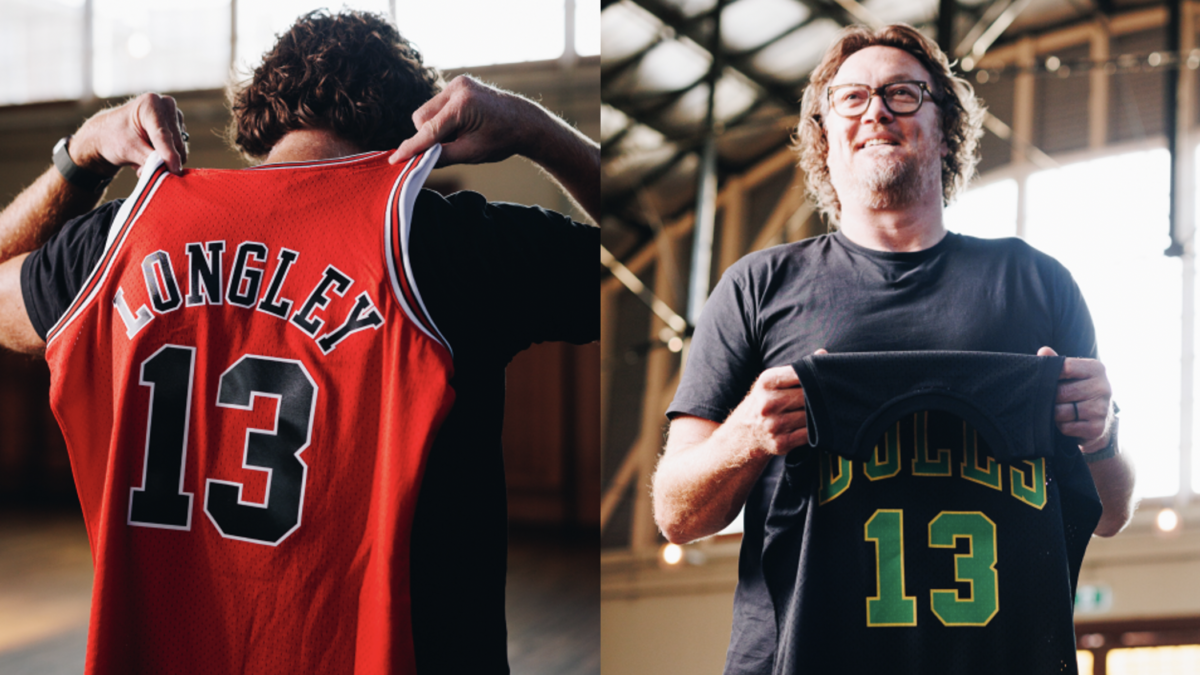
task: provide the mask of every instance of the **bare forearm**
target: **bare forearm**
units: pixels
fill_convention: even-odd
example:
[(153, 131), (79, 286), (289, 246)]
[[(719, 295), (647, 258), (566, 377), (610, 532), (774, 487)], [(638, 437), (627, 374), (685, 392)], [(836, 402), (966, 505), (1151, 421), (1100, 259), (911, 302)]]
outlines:
[[(178, 174), (188, 154), (181, 135), (183, 117), (172, 98), (146, 93), (118, 107), (104, 110), (89, 118), (70, 139), (67, 149), (73, 164), (96, 175), (112, 177), (124, 166), (138, 167), (144, 164), (151, 152), (156, 151), (164, 158), (172, 172)], [(95, 208), (103, 195), (68, 183), (55, 167), (50, 167), (0, 214), (0, 263), (37, 248), (66, 222)]]
[(683, 543), (714, 534), (722, 529), (735, 518), (771, 456), (744, 443), (728, 423), (715, 430), (705, 441), (688, 445), (672, 440), (660, 462), (653, 481), (655, 520), (666, 537), (672, 542)]
[(600, 201), (600, 150), (599, 145), (562, 120), (542, 109), (544, 116), (541, 133), (536, 134), (537, 141), (525, 155), (544, 169), (595, 223), (599, 223)]
[(80, 189), (67, 183), (53, 166), (43, 174), (0, 213), (0, 264), (18, 255), (32, 251), (40, 246), (67, 221), (94, 208), (102, 195)]
[(1111, 458), (1098, 461), (1088, 465), (1103, 507), (1103, 512), (1094, 534), (1107, 537), (1117, 534), (1128, 522), (1132, 515), (1133, 509), (1132, 497), (1134, 482), (1134, 472), (1131, 464), (1125, 456), (1119, 454)]
[(784, 455), (808, 442), (804, 393), (794, 369), (790, 366), (767, 368), (760, 374), (745, 398), (723, 423), (692, 416), (679, 416), (672, 421), (667, 446), (654, 479), (654, 502), (656, 522), (670, 541), (678, 543), (689, 541), (716, 533), (734, 519), (771, 457)]
[(404, 161), (437, 143), (443, 144), (438, 166), (500, 162), (516, 154), (523, 156), (537, 164), (597, 223), (600, 209), (600, 150), (598, 144), (534, 101), (514, 93), (501, 90), (464, 75), (455, 78), (439, 93), (413, 113), (413, 121), (418, 133), (403, 142), (388, 160), (393, 164)]

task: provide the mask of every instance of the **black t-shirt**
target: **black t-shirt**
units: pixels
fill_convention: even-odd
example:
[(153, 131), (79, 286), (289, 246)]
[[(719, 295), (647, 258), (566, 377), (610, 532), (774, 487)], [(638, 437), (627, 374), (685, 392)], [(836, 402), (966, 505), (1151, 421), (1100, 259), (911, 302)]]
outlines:
[[(1017, 239), (986, 240), (949, 233), (929, 250), (907, 253), (880, 252), (858, 246), (839, 232), (748, 255), (730, 268), (716, 287), (697, 326), (679, 388), (667, 414), (671, 417), (686, 414), (720, 422), (740, 403), (759, 374), (766, 368), (789, 365), (823, 347), (832, 353), (933, 350), (997, 352), (1032, 354), (1045, 345), (1068, 357), (1097, 357), (1095, 336), (1089, 312), (1073, 279), (1061, 264)], [(761, 568), (765, 519), (783, 471), (783, 458), (773, 458), (747, 498), (731, 642), (726, 661), (726, 673), (771, 673), (776, 645), (775, 614)]]
[[(504, 594), (507, 547), (506, 495), (501, 448), (501, 431), (504, 408), (504, 368), (518, 352), (542, 341), (591, 342), (599, 338), (598, 269), (595, 264), (600, 231), (541, 208), (488, 202), (478, 193), (462, 192), (445, 197), (423, 189), (415, 202), (410, 247), (413, 271), (430, 315), (453, 349), (455, 404), (440, 429), (427, 462), (413, 526), (411, 556), (413, 630), (418, 668), (421, 673), (508, 673)], [(74, 298), (103, 252), (108, 230), (123, 200), (114, 200), (66, 224), (47, 244), (27, 257), (21, 272), (22, 291), (31, 323), (42, 339)]]

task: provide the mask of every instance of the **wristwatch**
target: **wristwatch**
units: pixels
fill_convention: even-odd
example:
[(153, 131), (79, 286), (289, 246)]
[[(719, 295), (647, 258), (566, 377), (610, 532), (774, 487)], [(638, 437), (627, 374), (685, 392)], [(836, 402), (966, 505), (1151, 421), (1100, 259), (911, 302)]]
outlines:
[(1108, 459), (1115, 456), (1120, 453), (1118, 442), (1118, 436), (1119, 416), (1114, 412), (1113, 422), (1110, 431), (1110, 439), (1107, 445), (1103, 448), (1092, 453), (1083, 453), (1083, 458), (1086, 463), (1092, 463)]
[(71, 184), (82, 189), (98, 193), (102, 192), (112, 181), (115, 176), (104, 176), (76, 165), (69, 155), (68, 146), (71, 136), (66, 136), (58, 141), (54, 148), (53, 155), (53, 160), (56, 167), (66, 181)]

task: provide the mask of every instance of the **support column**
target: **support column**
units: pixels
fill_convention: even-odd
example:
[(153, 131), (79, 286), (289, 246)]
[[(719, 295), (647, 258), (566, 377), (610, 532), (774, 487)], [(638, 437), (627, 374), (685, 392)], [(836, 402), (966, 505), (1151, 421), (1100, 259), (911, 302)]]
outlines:
[(1176, 219), (1174, 229), (1176, 240), (1183, 242), (1180, 248), (1182, 271), (1181, 307), (1180, 460), (1179, 465), (1180, 489), (1177, 495), (1178, 507), (1186, 506), (1192, 496), (1194, 412), (1195, 322), (1195, 249), (1194, 245), (1196, 184), (1195, 167), (1194, 136), (1191, 132), (1196, 114), (1195, 72), (1186, 66), (1186, 54), (1196, 47), (1196, 5), (1186, 1), (1180, 8), (1179, 55), (1176, 72), (1177, 96), (1175, 172), (1174, 207)]
[[(1110, 77), (1105, 68), (1094, 65), (1089, 74), (1090, 80), (1089, 103), (1089, 148), (1094, 150), (1102, 148), (1107, 144), (1108, 123), (1109, 91)], [(1110, 56), (1110, 42), (1107, 18), (1101, 17), (1092, 27), (1090, 38), (1090, 58), (1093, 64), (1106, 63)]]
[(84, 0), (83, 15), (83, 28), (81, 54), (83, 68), (81, 73), (82, 81), (81, 99), (85, 102), (91, 102), (95, 100), (94, 71), (94, 8), (95, 0)]
[(711, 282), (710, 276), (717, 196), (716, 137), (717, 132), (715, 114), (716, 90), (722, 68), (721, 17), (726, 0), (718, 0), (712, 12), (712, 38), (709, 47), (713, 59), (707, 79), (709, 93), (705, 126), (706, 137), (701, 154), (693, 235), (693, 251), (689, 290), (687, 317), (689, 324), (695, 325), (706, 300)]
[(1016, 77), (1014, 88), (1013, 141), (1012, 163), (1019, 167), (1019, 175), (1017, 179), (1018, 191), (1017, 236), (1024, 237), (1027, 217), (1027, 191), (1026, 186), (1028, 173), (1029, 151), (1032, 141), (1034, 110), (1035, 78), (1032, 69), (1036, 64), (1036, 56), (1034, 40), (1030, 37), (1024, 37), (1018, 43), (1017, 65), (1022, 69)]

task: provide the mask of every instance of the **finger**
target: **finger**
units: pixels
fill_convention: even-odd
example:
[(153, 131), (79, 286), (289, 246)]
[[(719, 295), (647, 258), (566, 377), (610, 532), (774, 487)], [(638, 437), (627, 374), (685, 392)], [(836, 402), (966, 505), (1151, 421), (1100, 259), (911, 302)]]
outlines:
[(1104, 421), (1090, 420), (1088, 421), (1064, 423), (1058, 425), (1059, 430), (1066, 436), (1073, 438), (1079, 439), (1081, 444), (1086, 444), (1099, 438), (1103, 435), (1104, 429)]
[(776, 415), (805, 410), (806, 404), (803, 388), (792, 388), (788, 389), (770, 390), (769, 397), (763, 405), (763, 413), (771, 415)]
[(809, 442), (807, 426), (793, 432), (786, 437), (781, 444), (784, 448), (785, 446), (789, 452), (797, 448), (808, 446)]
[(182, 139), (171, 129), (173, 125), (165, 120), (175, 121), (173, 100), (166, 104), (167, 97), (159, 98), (169, 111), (169, 115), (164, 119), (164, 108), (153, 104), (148, 112), (150, 120), (142, 120), (142, 126), (148, 135), (151, 147), (162, 156), (170, 172), (178, 175), (181, 171), (182, 163), (176, 144), (182, 144)]
[(816, 355), (826, 355), (830, 353), (826, 350), (827, 349), (822, 348), (817, 350), (813, 353)]
[(395, 153), (389, 157), (389, 163), (394, 164), (407, 160), (432, 146), (436, 142), (440, 142), (446, 139), (447, 129), (445, 129), (449, 115), (450, 94), (448, 89), (441, 92), (413, 113), (412, 119), (416, 133), (402, 143)]
[(188, 140), (185, 124), (183, 111), (177, 108), (176, 110), (178, 123), (177, 126), (181, 137), (181, 141), (179, 149), (181, 154), (181, 159), (182, 163), (186, 163), (188, 158)]
[(418, 129), (431, 119), (435, 118), (450, 101), (453, 95), (451, 88), (449, 86), (421, 105), (412, 115), (412, 120), (414, 127)]
[(163, 144), (154, 143), (154, 138), (151, 134), (151, 140), (155, 150), (161, 155), (172, 173), (180, 173), (182, 169), (184, 144), (180, 127), (179, 109), (174, 98), (169, 96), (160, 96), (152, 99), (151, 111), (154, 123), (161, 131)]
[(440, 129), (435, 122), (431, 121), (419, 127), (416, 134), (403, 142), (399, 147), (389, 158), (389, 163), (396, 164), (408, 159), (426, 150), (439, 140), (439, 133)]
[(1055, 350), (1047, 346), (1042, 346), (1044, 347), (1039, 348), (1036, 354), (1038, 356), (1057, 356)]
[(795, 410), (797, 411), (786, 412), (773, 416), (769, 428), (770, 433), (779, 439), (787, 436), (802, 428), (806, 428), (806, 421), (807, 419), (805, 410)]
[(1075, 406), (1069, 403), (1057, 404), (1054, 406), (1053, 419), (1056, 424), (1070, 423), (1076, 421)]
[(1105, 378), (1088, 378), (1076, 380), (1061, 380), (1056, 390), (1056, 403), (1069, 403), (1073, 401), (1082, 401), (1086, 400), (1111, 398), (1111, 387)]
[(778, 427), (778, 431), (770, 435), (768, 440), (763, 446), (771, 453), (777, 455), (783, 455), (800, 446), (807, 443), (807, 427), (803, 422), (787, 428)]
[(1092, 399), (1088, 400), (1056, 404), (1054, 408), (1054, 422), (1059, 423), (1066, 423), (1084, 420), (1106, 419), (1107, 415), (1106, 402), (1102, 399)]
[(177, 103), (171, 96), (164, 96), (163, 103), (162, 119), (169, 139), (176, 154), (177, 169), (181, 174), (186, 152), (186, 144), (182, 136), (182, 114), (178, 107)]
[(769, 389), (786, 389), (800, 386), (800, 381), (793, 367), (789, 365), (770, 368), (762, 372), (758, 379), (759, 384), (764, 388)]
[(460, 136), (456, 140), (443, 144), (443, 149), (437, 164), (438, 167), (448, 166), (458, 164), (474, 164), (485, 163), (492, 160), (484, 139), (473, 136)]
[(136, 166), (138, 175), (140, 176), (141, 169), (146, 163), (150, 154), (155, 150), (142, 136), (126, 139), (120, 152), (120, 157), (122, 157), (122, 164)]
[(1062, 373), (1059, 379), (1079, 379), (1100, 377), (1105, 375), (1106, 370), (1102, 362), (1096, 359), (1076, 358), (1068, 358), (1064, 360)]

